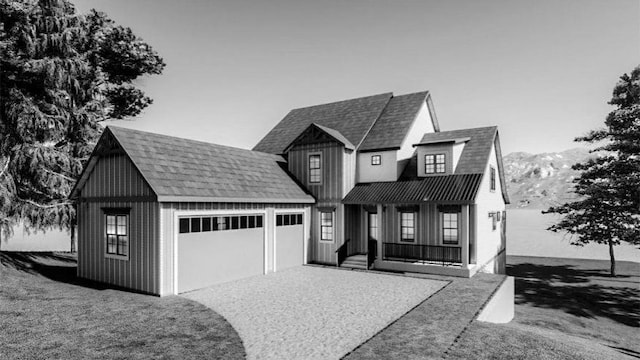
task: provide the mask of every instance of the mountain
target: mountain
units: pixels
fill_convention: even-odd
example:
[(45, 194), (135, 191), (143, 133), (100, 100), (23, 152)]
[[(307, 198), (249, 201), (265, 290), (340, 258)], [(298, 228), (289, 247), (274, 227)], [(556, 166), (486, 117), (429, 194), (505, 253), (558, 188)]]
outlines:
[(524, 208), (545, 209), (551, 206), (561, 204), (576, 198), (572, 192), (573, 186), (572, 180), (578, 175), (577, 171), (571, 169), (572, 165), (578, 162), (583, 162), (594, 155), (589, 153), (587, 148), (577, 148), (559, 152), (533, 154), (522, 152), (511, 153), (503, 157), (506, 178), (510, 200), (509, 208)]

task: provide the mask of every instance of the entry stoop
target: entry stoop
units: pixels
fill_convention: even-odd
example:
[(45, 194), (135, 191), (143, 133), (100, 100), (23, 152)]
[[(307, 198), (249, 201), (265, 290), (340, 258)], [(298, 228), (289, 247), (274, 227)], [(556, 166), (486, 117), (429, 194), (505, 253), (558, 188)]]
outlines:
[(353, 255), (348, 257), (344, 260), (340, 266), (341, 267), (349, 268), (354, 269), (358, 269), (367, 270), (367, 255), (361, 254), (357, 254), (359, 255)]

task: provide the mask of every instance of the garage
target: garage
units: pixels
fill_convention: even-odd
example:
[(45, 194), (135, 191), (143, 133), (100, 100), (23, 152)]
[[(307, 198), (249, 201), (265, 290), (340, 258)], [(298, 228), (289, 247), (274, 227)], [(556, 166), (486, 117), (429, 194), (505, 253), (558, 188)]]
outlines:
[(277, 271), (296, 266), (301, 266), (304, 262), (304, 236), (303, 213), (288, 213), (284, 214), (276, 214), (275, 263), (275, 270)]
[(180, 293), (216, 284), (256, 275), (264, 274), (265, 235), (264, 214), (231, 214), (227, 215), (203, 216), (179, 216), (178, 252), (178, 292)]

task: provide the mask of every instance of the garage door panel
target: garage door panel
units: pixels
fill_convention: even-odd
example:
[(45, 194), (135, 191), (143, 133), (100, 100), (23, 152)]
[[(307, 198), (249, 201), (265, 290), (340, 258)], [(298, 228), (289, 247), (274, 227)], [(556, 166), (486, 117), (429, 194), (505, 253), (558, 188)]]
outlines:
[(264, 274), (264, 244), (263, 239), (264, 233), (263, 228), (248, 229), (193, 233), (180, 234), (178, 240), (178, 292), (183, 292), (223, 282), (235, 280), (250, 276)]
[(276, 271), (295, 266), (299, 266), (303, 264), (304, 253), (303, 244), (303, 224), (298, 225), (282, 226), (276, 226)]

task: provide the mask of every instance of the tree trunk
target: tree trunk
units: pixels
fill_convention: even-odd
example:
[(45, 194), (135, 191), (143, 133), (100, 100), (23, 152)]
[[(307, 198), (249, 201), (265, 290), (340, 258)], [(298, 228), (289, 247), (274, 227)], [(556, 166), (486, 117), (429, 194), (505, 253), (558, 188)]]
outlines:
[(76, 251), (76, 244), (75, 229), (75, 225), (71, 225), (70, 228), (71, 233), (70, 238), (70, 249), (71, 253), (75, 253)]
[(614, 252), (613, 244), (612, 240), (609, 240), (608, 242), (609, 246), (610, 262), (611, 263), (610, 272), (611, 277), (616, 277), (615, 259)]

